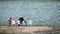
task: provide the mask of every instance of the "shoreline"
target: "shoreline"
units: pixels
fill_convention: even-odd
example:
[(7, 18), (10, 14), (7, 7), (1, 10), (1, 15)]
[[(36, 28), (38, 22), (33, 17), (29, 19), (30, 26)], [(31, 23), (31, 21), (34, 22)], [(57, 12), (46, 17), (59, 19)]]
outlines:
[(4, 32), (6, 32), (2, 34), (9, 33), (13, 34), (11, 33), (18, 34), (23, 34), (21, 33), (26, 34), (24, 33), (29, 34), (35, 34), (43, 32), (46, 33), (52, 33), (50, 32), (60, 30), (60, 27), (55, 28), (57, 27), (44, 26), (26, 26), (28, 27), (24, 26), (16, 27), (10, 26), (12, 27), (4, 26), (0, 26), (0, 33)]

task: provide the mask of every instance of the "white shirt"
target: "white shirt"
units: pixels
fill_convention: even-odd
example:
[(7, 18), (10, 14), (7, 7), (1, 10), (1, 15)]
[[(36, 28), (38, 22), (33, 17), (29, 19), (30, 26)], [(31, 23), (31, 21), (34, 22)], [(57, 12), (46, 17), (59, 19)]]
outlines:
[(12, 24), (15, 24), (16, 23), (15, 20), (12, 20)]
[(17, 24), (21, 24), (20, 23), (19, 19)]

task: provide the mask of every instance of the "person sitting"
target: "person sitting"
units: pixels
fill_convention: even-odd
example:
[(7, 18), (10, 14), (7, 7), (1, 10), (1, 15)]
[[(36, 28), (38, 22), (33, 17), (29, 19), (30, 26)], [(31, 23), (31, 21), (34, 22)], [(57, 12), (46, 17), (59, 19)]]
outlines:
[[(19, 19), (21, 26), (24, 20), (25, 24), (26, 22), (23, 17), (20, 17)], [(27, 27), (27, 24), (26, 25)]]
[(20, 26), (20, 20), (18, 18), (17, 25), (18, 26)]
[(12, 25), (15, 26), (16, 24), (15, 20), (13, 18), (12, 23)]

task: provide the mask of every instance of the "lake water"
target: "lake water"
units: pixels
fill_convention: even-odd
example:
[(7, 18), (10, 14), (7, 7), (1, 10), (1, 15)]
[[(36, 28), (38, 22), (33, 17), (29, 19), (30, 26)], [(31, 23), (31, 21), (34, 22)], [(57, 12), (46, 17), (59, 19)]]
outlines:
[(37, 0), (33, 1), (32, 0), (30, 1), (0, 1), (0, 23), (4, 23), (2, 24), (7, 23), (7, 19), (10, 17), (11, 17), (16, 20), (20, 17), (23, 16), (25, 19), (27, 16), (28, 20), (32, 20), (33, 24), (44, 25), (49, 25), (60, 26), (60, 2), (56, 1), (50, 2), (45, 2), (35, 1)]

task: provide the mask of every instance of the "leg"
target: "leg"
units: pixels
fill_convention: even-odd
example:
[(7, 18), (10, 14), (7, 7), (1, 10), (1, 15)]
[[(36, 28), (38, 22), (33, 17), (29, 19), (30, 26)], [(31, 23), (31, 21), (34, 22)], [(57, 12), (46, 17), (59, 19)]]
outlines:
[(11, 23), (9, 23), (9, 26), (11, 26)]
[(20, 21), (21, 26), (22, 25), (22, 21)]

